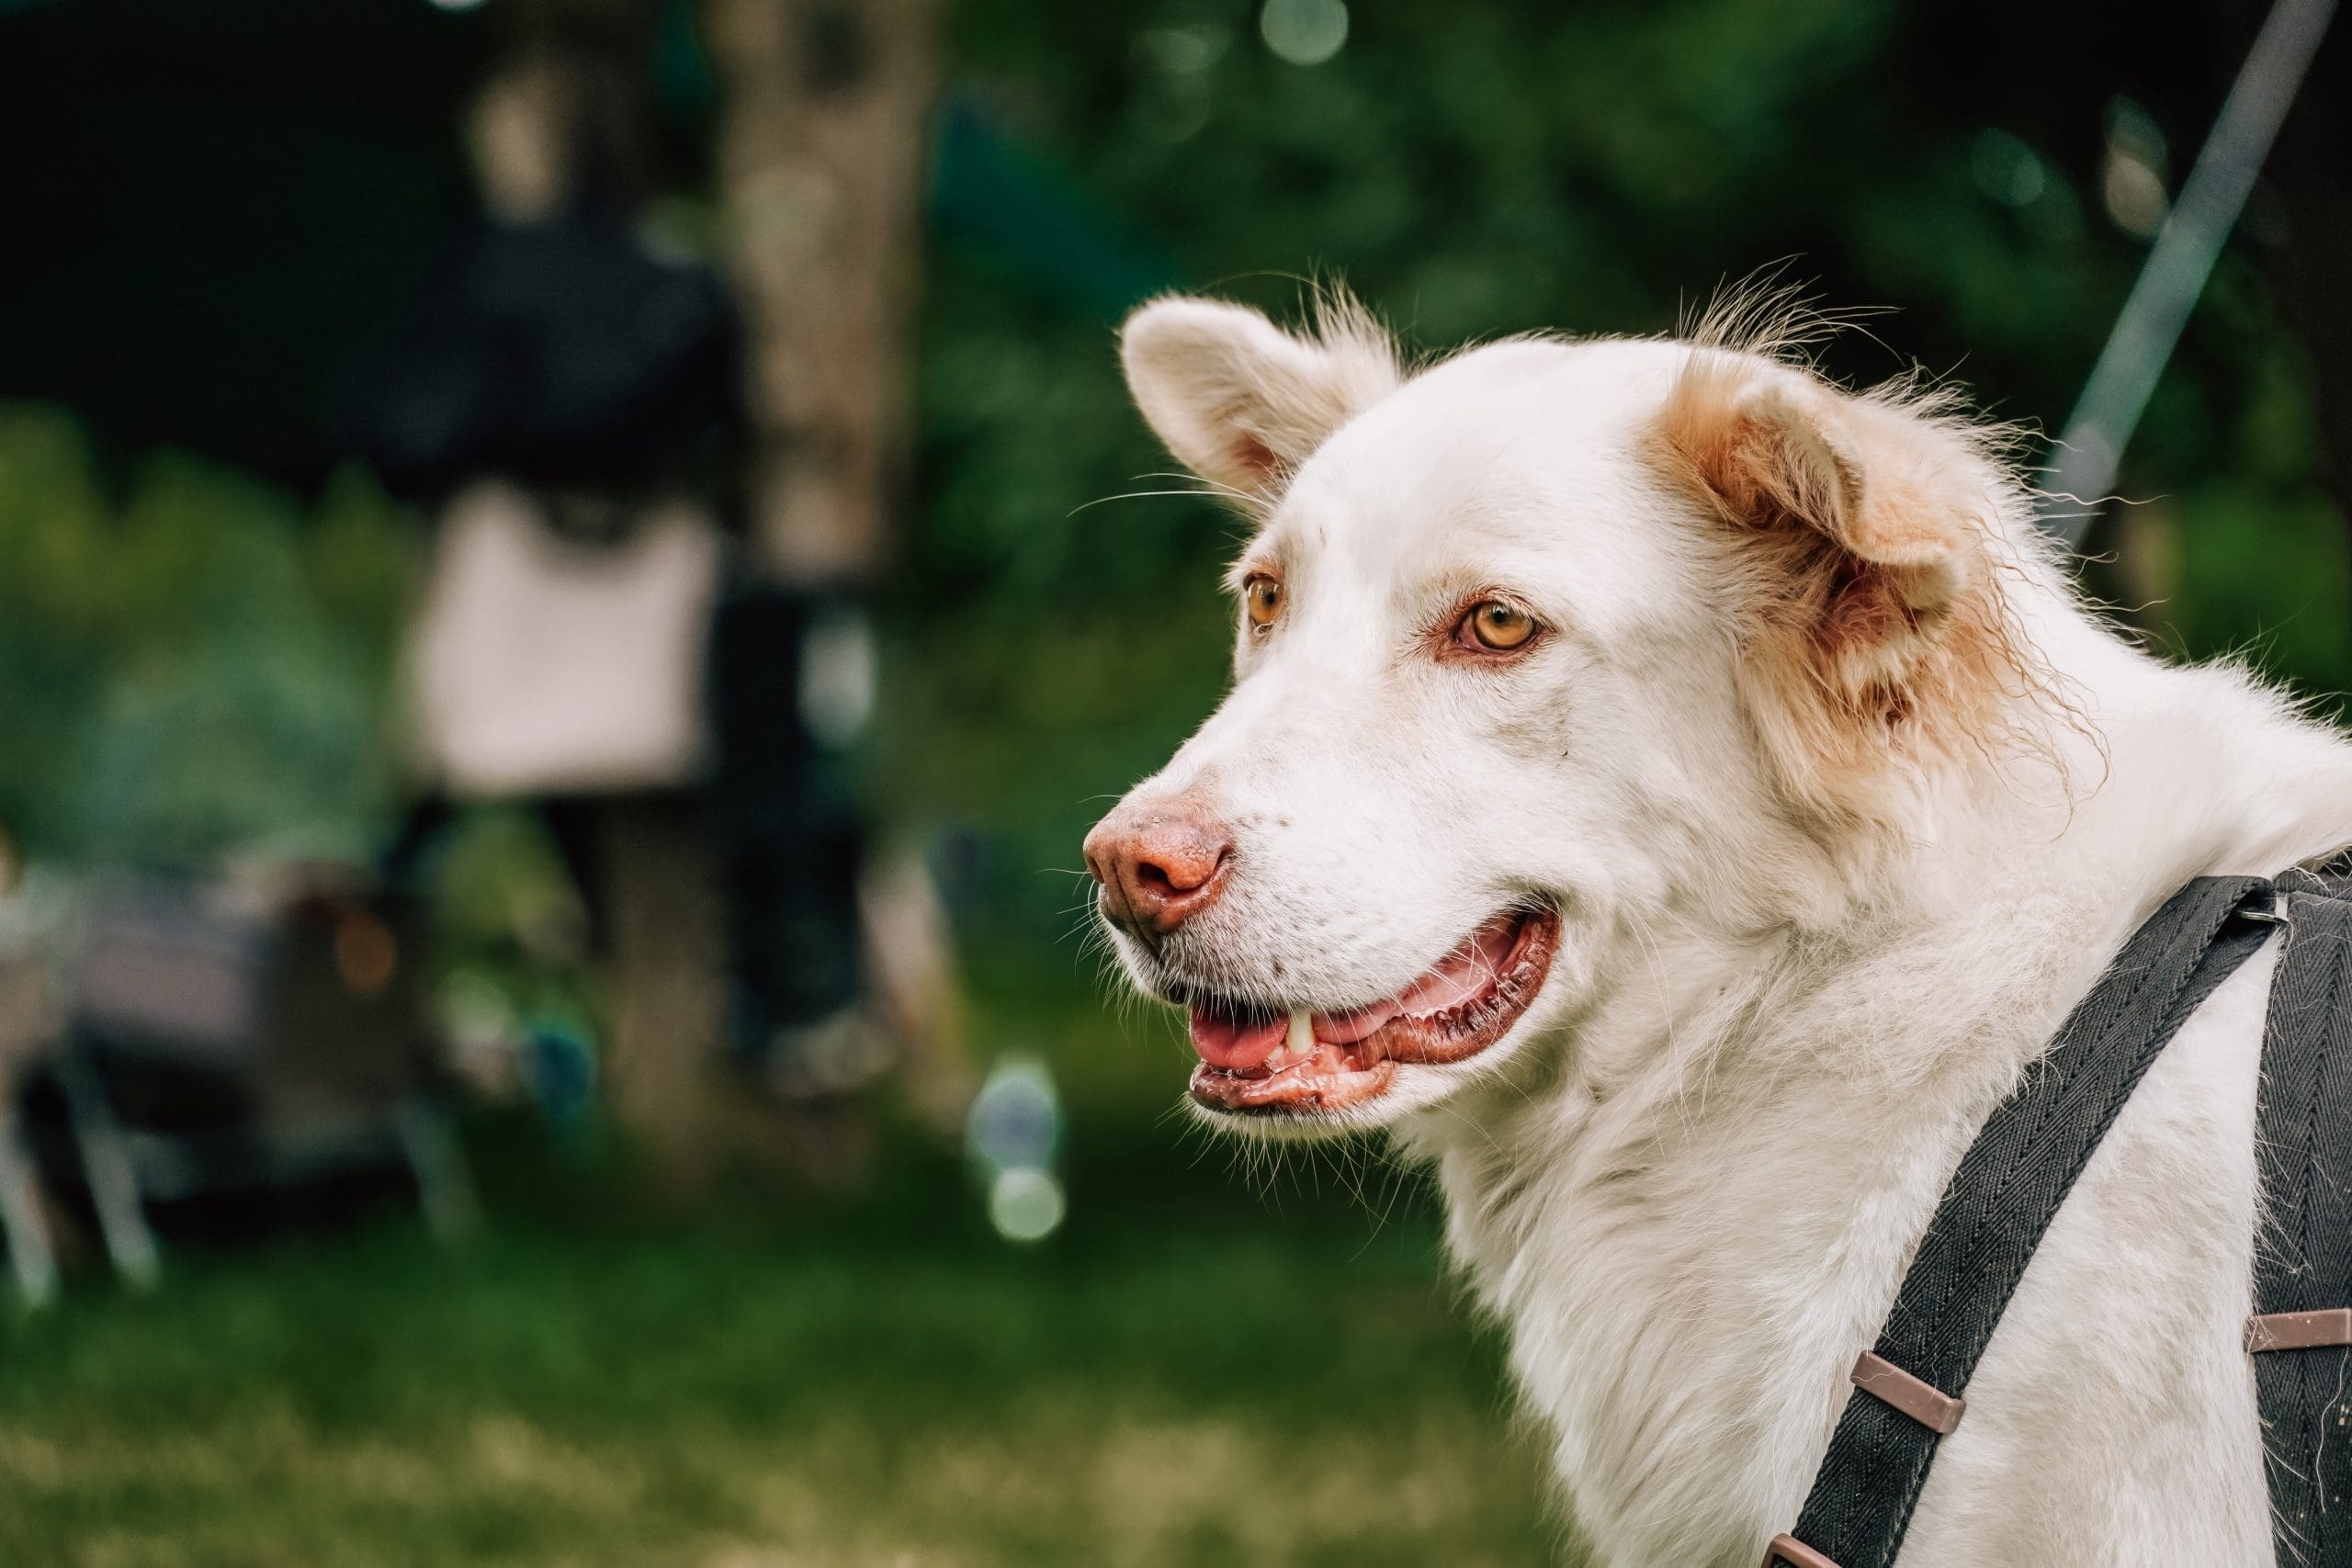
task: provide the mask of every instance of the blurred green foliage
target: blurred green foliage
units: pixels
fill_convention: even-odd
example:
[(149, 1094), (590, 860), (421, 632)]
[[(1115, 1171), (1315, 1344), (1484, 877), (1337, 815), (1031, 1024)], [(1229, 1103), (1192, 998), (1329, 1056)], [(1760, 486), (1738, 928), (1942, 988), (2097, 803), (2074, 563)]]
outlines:
[(0, 824), (37, 853), (198, 865), (239, 851), (345, 858), (371, 849), (393, 799), (391, 670), (417, 565), (419, 536), (406, 517), (356, 470), (340, 471), (311, 503), (218, 464), (168, 450), (109, 470), (74, 419), (51, 407), (0, 406)]

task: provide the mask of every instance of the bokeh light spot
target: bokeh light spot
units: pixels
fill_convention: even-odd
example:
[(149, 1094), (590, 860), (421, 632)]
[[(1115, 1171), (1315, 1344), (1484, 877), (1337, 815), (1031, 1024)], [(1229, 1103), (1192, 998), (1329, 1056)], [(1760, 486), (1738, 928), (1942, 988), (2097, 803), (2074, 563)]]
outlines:
[(2109, 218), (2123, 231), (2142, 238), (2152, 238), (2161, 227), (2171, 209), (2166, 183), (2169, 149), (2164, 132), (2147, 110), (2128, 97), (2118, 96), (2109, 102), (2106, 117), (2107, 136), (2101, 180), (2101, 196)]
[(1972, 170), (1978, 187), (1990, 198), (2009, 206), (2022, 208), (2036, 202), (2048, 189), (2049, 178), (2046, 167), (2029, 145), (2010, 132), (1995, 128), (1981, 132), (1972, 152)]
[(1268, 0), (1260, 16), (1260, 30), (1266, 46), (1279, 58), (1294, 65), (1313, 67), (1336, 56), (1347, 40), (1350, 20), (1345, 0)]
[(1030, 1167), (1018, 1167), (1001, 1171), (991, 1184), (989, 1201), (989, 1219), (1001, 1235), (1016, 1242), (1032, 1242), (1042, 1239), (1058, 1227), (1066, 1213), (1066, 1202), (1060, 1185), (1050, 1173)]

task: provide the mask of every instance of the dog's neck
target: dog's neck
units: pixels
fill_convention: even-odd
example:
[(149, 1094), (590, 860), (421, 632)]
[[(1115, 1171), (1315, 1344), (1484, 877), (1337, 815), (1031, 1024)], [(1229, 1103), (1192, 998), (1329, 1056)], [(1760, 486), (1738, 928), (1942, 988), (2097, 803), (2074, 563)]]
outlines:
[[(2228, 671), (2162, 670), (2098, 635), (2076, 645), (2086, 688), (2108, 696), (2041, 797), (2018, 795), (2025, 771), (1965, 782), (1949, 813), (1883, 867), (1878, 893), (1838, 919), (1735, 931), (1695, 912), (1623, 918), (1631, 953), (1614, 980), (1502, 1078), (1461, 1095), (1402, 1134), (1407, 1146), (1435, 1160), (1449, 1209), (1449, 1241), (1479, 1298), (1510, 1328), (1514, 1373), (1551, 1430), (1574, 1515), (1611, 1562), (1699, 1564), (1744, 1560), (1766, 1521), (1789, 1522), (1843, 1398), (1842, 1369), (1872, 1338), (1943, 1184), (1967, 1143), (2138, 919), (2197, 874), (2270, 873), (2352, 842), (2352, 750)], [(2197, 791), (2180, 788), (2183, 756), (2199, 758)]]

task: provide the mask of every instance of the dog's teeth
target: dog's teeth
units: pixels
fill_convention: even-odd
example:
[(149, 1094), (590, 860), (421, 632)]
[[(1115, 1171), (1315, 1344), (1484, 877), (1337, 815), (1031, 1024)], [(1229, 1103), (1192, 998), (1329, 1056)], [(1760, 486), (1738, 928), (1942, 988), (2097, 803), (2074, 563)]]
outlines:
[(1306, 1009), (1294, 1009), (1290, 1014), (1286, 1044), (1289, 1055), (1295, 1061), (1304, 1061), (1312, 1055), (1316, 1049), (1312, 1028), (1312, 1011)]

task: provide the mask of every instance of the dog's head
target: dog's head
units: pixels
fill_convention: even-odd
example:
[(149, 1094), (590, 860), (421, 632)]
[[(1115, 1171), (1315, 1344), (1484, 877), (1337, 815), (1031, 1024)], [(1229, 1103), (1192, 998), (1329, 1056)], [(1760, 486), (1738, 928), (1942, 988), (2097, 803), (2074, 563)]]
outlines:
[(1645, 929), (1678, 910), (1747, 931), (1817, 918), (1848, 895), (1859, 845), (1902, 834), (1940, 758), (1989, 746), (2034, 687), (2001, 583), (2023, 532), (2016, 492), (1968, 428), (1913, 397), (1855, 397), (1752, 347), (1657, 341), (1506, 341), (1408, 375), (1384, 334), (1351, 308), (1295, 336), (1248, 309), (1170, 299), (1140, 309), (1122, 337), (1130, 390), (1173, 455), (1260, 522), (1227, 582), (1238, 602), (1234, 688), (1203, 729), (1094, 828), (1085, 850), (1117, 948), (1136, 985), (1191, 1010), (1194, 1100), (1216, 1119), (1265, 1130), (1378, 1125), (1534, 1051), (1572, 1049), (1574, 1016), (1643, 957)]

